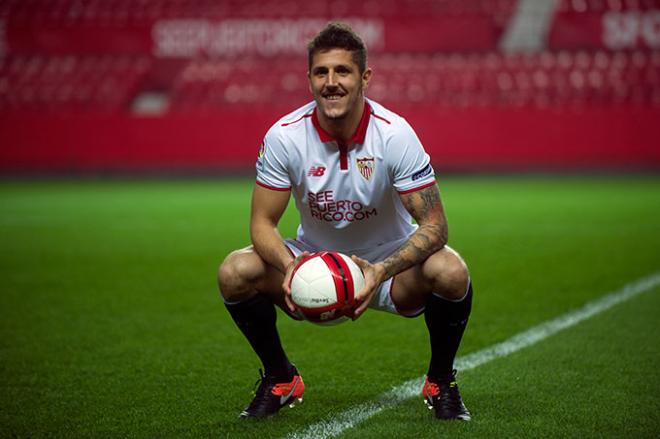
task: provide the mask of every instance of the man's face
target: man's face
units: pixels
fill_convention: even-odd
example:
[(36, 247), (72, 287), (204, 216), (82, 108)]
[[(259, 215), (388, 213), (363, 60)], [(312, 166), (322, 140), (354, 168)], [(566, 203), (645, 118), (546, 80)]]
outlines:
[(329, 119), (336, 120), (345, 118), (358, 104), (363, 98), (363, 91), (367, 87), (371, 74), (371, 70), (367, 68), (361, 76), (358, 66), (353, 60), (351, 51), (343, 49), (332, 49), (328, 51), (318, 52), (313, 55), (311, 68), (309, 73), (310, 89), (322, 115)]

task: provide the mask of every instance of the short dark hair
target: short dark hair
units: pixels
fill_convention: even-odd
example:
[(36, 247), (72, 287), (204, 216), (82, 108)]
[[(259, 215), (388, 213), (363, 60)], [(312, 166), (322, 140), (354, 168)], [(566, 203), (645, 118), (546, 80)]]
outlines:
[(352, 52), (353, 60), (357, 65), (361, 74), (366, 70), (367, 58), (367, 47), (359, 35), (347, 24), (340, 22), (330, 22), (327, 26), (318, 33), (307, 45), (309, 69), (311, 70), (313, 56), (318, 52), (327, 51), (334, 49), (344, 49)]

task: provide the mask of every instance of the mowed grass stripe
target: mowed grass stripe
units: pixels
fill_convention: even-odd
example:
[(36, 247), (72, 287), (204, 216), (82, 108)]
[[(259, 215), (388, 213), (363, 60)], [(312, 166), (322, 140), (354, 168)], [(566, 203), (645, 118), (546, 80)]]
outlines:
[[(533, 327), (502, 342), (457, 359), (456, 364), (457, 369), (464, 371), (472, 369), (496, 359), (504, 357), (537, 343), (563, 330), (573, 326), (655, 287), (660, 285), (660, 272), (656, 272), (650, 276), (637, 280), (578, 309)], [(384, 410), (394, 406), (420, 394), (420, 389), (424, 380), (424, 376), (410, 380), (386, 392), (376, 399), (346, 410), (340, 414), (311, 425), (303, 431), (291, 433), (287, 438), (292, 439), (330, 438), (335, 437)]]
[(660, 323), (656, 317), (660, 306), (660, 285), (648, 291), (525, 349), (460, 374), (461, 391), (473, 415), (472, 422), (437, 422), (425, 408), (419, 395), (380, 413), (340, 435), (341, 439), (365, 439), (386, 437), (427, 439), (443, 437), (490, 438), (657, 438), (660, 430), (660, 372), (657, 366), (660, 355)]

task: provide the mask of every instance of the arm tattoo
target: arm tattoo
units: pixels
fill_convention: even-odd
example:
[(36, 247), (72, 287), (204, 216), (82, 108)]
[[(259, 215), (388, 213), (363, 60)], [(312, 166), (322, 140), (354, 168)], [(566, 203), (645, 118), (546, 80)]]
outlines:
[(412, 236), (396, 251), (382, 262), (388, 277), (395, 275), (414, 265), (419, 264), (446, 244), (448, 236), (446, 222), (437, 186), (433, 186), (400, 196), (403, 204), (420, 226)]

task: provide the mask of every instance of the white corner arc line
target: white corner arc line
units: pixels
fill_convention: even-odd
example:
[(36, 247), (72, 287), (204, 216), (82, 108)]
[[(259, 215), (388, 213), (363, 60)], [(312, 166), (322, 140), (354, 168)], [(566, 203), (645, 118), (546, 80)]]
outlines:
[[(504, 341), (457, 359), (455, 365), (457, 369), (463, 371), (472, 369), (496, 359), (507, 356), (520, 350), (533, 345), (557, 333), (562, 330), (573, 326), (655, 287), (660, 285), (660, 272), (655, 273), (627, 284), (619, 290), (612, 292), (577, 309), (533, 327)], [(407, 381), (374, 399), (348, 409), (339, 414), (323, 420), (309, 426), (303, 430), (286, 435), (286, 439), (324, 439), (334, 437), (375, 415), (385, 409), (392, 407), (420, 394), (424, 376)]]

